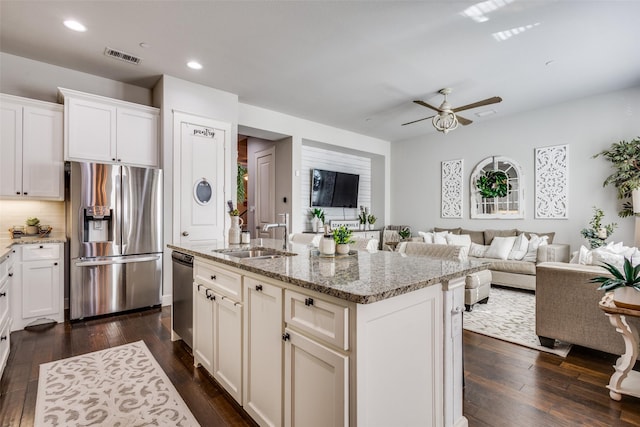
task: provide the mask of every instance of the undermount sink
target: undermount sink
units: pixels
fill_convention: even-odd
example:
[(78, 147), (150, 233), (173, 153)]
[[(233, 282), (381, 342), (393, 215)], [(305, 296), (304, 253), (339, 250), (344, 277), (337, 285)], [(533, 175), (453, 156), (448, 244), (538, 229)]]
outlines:
[(230, 249), (214, 250), (214, 252), (222, 254), (231, 257), (241, 259), (271, 259), (283, 257), (297, 255), (294, 253), (285, 252), (270, 248), (255, 247), (250, 249)]

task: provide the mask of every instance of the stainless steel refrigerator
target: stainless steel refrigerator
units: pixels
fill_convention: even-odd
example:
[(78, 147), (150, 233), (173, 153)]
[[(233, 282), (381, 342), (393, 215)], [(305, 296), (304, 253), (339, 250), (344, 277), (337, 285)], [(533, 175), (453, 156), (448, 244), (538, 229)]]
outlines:
[(156, 305), (161, 303), (162, 272), (162, 171), (158, 169), (144, 168), (106, 164), (71, 162), (70, 168), (69, 196), (67, 206), (67, 231), (70, 247), (70, 319), (78, 319)]

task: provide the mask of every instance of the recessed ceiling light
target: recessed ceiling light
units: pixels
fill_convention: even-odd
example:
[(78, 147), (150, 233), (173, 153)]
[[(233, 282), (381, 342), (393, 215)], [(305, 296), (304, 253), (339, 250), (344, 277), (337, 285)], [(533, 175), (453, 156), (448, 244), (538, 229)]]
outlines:
[(192, 69), (199, 70), (203, 68), (203, 67), (199, 62), (195, 61), (191, 61), (187, 63), (187, 66)]
[(479, 117), (484, 117), (498, 113), (495, 111), (497, 110), (490, 109), (492, 110), (487, 110), (475, 113), (476, 116)]
[(80, 32), (84, 32), (87, 30), (85, 26), (79, 22), (74, 20), (64, 20), (64, 25), (68, 28), (74, 31)]
[(143, 48), (149, 48), (150, 46), (149, 44), (145, 42), (141, 42), (140, 44), (139, 42), (139, 46)]

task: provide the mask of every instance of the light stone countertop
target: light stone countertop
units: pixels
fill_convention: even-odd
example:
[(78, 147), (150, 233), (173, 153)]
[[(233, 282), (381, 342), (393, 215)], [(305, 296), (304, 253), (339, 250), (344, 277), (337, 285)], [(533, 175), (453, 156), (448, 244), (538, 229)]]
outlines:
[(0, 238), (0, 258), (4, 256), (11, 251), (14, 245), (29, 244), (61, 243), (66, 243), (67, 239), (64, 233), (60, 232), (53, 232), (43, 238), (38, 235), (30, 236), (24, 236), (16, 239), (6, 238)]
[[(468, 261), (462, 262), (423, 257), (413, 257), (394, 252), (382, 251), (371, 252), (359, 251), (353, 255), (333, 257), (320, 257), (316, 249), (302, 244), (291, 244), (289, 251), (298, 255), (269, 259), (236, 259), (213, 251), (227, 248), (221, 243), (211, 242), (205, 244), (201, 243), (180, 245), (168, 244), (169, 248), (205, 259), (221, 263), (308, 289), (331, 295), (338, 298), (361, 304), (371, 303), (414, 291), (421, 288), (444, 282), (475, 272), (487, 269), (488, 264), (478, 261)], [(282, 250), (282, 240), (262, 239), (261, 244), (254, 239), (249, 246), (256, 247), (267, 247)], [(248, 248), (249, 245), (233, 245), (228, 248)]]

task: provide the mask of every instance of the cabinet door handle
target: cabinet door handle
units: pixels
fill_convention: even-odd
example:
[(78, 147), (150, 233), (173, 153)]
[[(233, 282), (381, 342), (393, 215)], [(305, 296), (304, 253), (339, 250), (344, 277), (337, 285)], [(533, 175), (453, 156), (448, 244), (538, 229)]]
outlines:
[(263, 286), (261, 284), (257, 284), (259, 285), (256, 285), (255, 289), (257, 290), (255, 291), (261, 291), (263, 290)]
[(113, 160), (115, 163), (116, 159), (117, 158), (112, 158), (112, 162)]
[(7, 293), (6, 292), (2, 292), (1, 294), (0, 292), (0, 297), (6, 297)]
[(43, 245), (39, 245), (39, 248), (42, 249), (45, 247)]
[(13, 277), (13, 273), (9, 273), (8, 275), (9, 277)]
[(210, 278), (211, 276), (211, 280), (217, 280), (217, 276), (215, 275), (211, 275)]
[(56, 262), (54, 262), (54, 266), (57, 266), (59, 264)]
[(285, 333), (282, 335), (282, 339), (285, 341), (286, 341), (290, 340), (290, 336), (289, 333)]
[(0, 341), (2, 341), (7, 340), (7, 336), (2, 336), (1, 338), (0, 336)]
[(20, 195), (22, 193), (18, 191), (17, 193), (16, 191), (16, 195)]
[(305, 306), (312, 306), (314, 305), (314, 301), (313, 298), (305, 298)]
[(189, 236), (189, 232), (185, 231), (184, 232), (183, 230), (182, 235), (186, 237), (187, 236)]
[(118, 162), (121, 162), (121, 159), (117, 159)]

